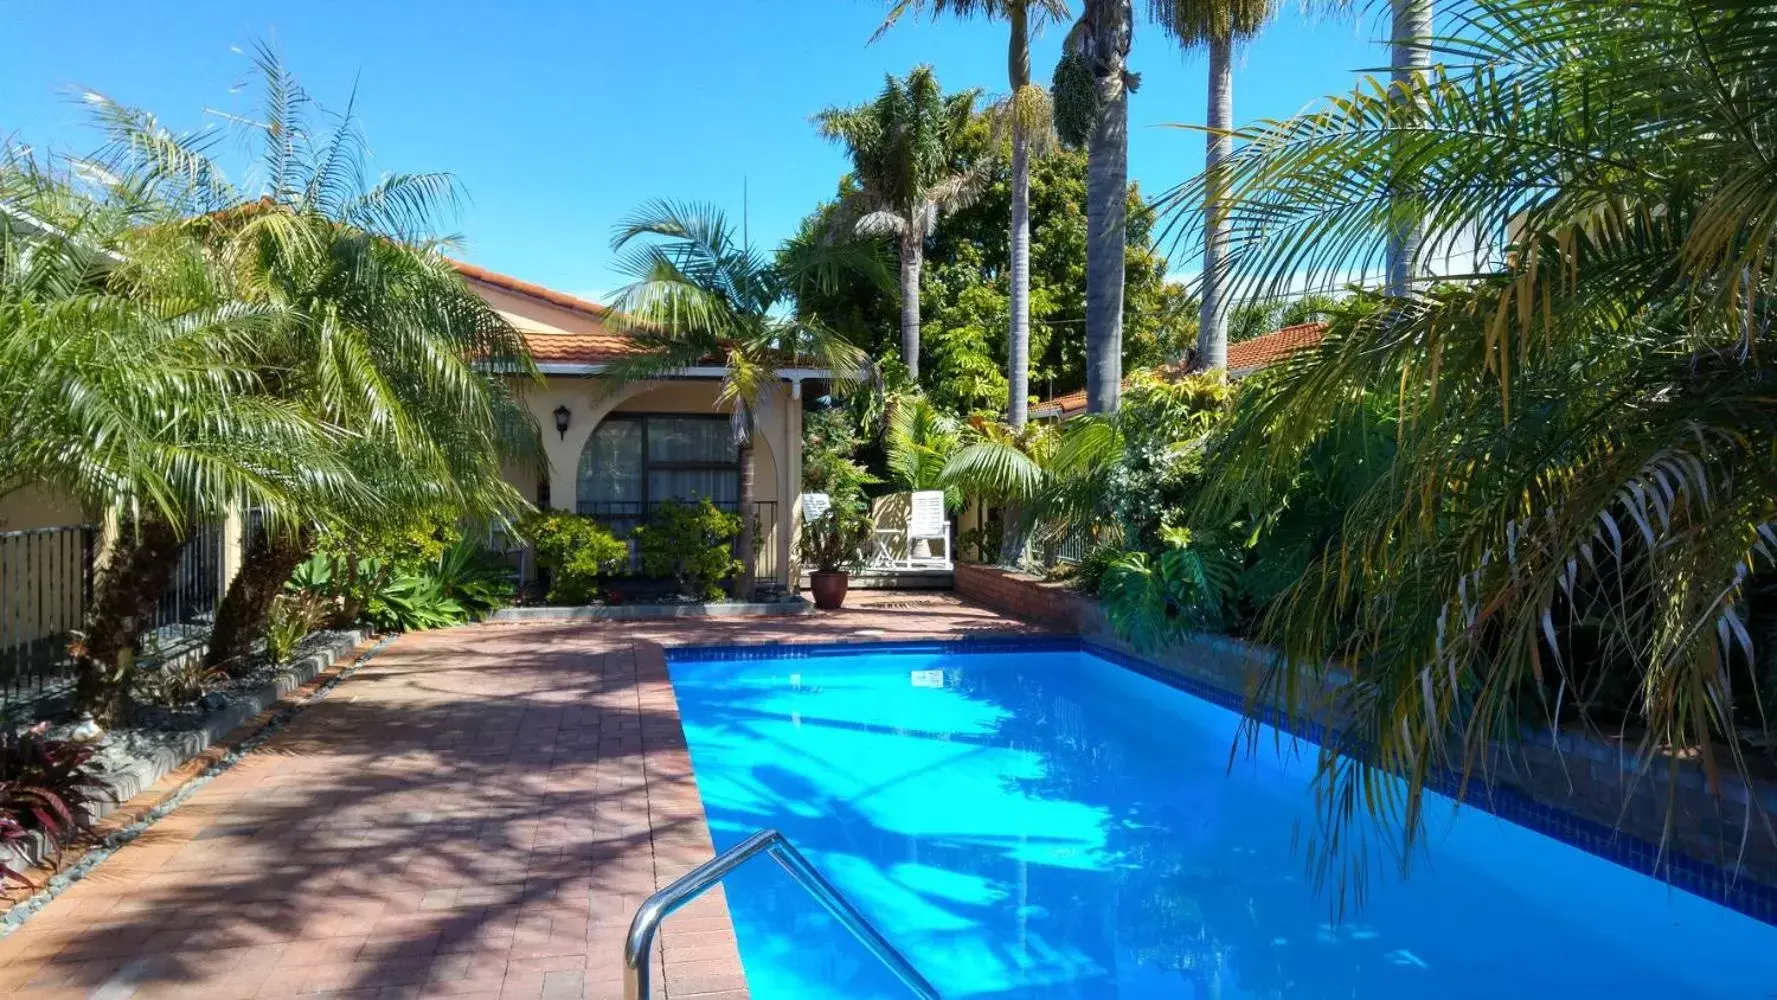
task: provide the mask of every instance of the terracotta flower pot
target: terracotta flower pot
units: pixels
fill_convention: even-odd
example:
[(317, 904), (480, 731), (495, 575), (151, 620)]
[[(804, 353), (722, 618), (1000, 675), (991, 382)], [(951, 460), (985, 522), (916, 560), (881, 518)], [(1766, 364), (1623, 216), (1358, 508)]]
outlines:
[(849, 573), (842, 571), (814, 571), (810, 577), (810, 584), (816, 607), (823, 610), (837, 610), (843, 606), (849, 583)]

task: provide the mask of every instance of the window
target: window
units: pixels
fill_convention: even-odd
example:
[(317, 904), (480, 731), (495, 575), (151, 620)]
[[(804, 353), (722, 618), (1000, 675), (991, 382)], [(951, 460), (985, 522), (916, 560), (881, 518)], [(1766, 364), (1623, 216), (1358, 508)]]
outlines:
[(605, 419), (589, 438), (581, 456), (578, 473), (577, 510), (602, 520), (619, 536), (645, 521), (653, 505), (672, 499), (693, 501), (707, 497), (723, 510), (734, 511), (738, 502), (739, 462), (728, 417), (717, 416), (615, 414)]

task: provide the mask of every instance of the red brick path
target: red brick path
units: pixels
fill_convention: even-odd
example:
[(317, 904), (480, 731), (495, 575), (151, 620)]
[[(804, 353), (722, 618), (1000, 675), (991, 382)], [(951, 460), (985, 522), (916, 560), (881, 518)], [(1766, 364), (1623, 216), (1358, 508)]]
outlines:
[[(1019, 628), (992, 613), (933, 595), (861, 594), (852, 603), (893, 606), (792, 619), (480, 626), (403, 636), (278, 734), (0, 942), (0, 995), (39, 998), (497, 997), (542, 999), (621, 996), (621, 947), (628, 920), (643, 898), (713, 853), (662, 655), (662, 644), (880, 639)], [(669, 997), (738, 1000), (748, 995), (725, 903), (718, 890), (669, 919), (661, 936), (656, 979)]]

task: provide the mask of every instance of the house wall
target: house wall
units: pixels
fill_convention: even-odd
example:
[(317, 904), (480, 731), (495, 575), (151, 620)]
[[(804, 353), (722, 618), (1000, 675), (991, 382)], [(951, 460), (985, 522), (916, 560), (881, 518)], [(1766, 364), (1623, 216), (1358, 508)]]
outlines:
[(66, 494), (46, 487), (33, 485), (24, 487), (0, 497), (0, 532), (83, 524), (86, 520), (79, 504)]

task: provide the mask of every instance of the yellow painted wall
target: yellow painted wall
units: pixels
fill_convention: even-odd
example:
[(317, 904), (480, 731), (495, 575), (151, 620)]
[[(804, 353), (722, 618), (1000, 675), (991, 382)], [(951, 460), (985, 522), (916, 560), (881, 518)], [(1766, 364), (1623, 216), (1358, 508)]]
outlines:
[(78, 504), (65, 494), (43, 486), (28, 486), (0, 497), (0, 531), (13, 531), (84, 523), (86, 519)]

